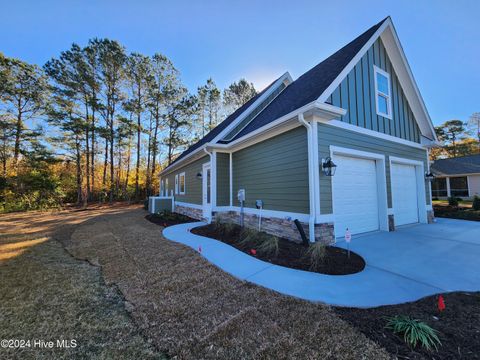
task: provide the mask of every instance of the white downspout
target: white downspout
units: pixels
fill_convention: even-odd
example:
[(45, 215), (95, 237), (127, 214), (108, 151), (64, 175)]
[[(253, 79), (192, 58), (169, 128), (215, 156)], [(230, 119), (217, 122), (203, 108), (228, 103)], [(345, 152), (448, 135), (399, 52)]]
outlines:
[(298, 118), (299, 122), (305, 126), (307, 130), (308, 157), (309, 186), (309, 242), (315, 242), (315, 212), (315, 203), (314, 174), (313, 151), (313, 147), (312, 136), (313, 132), (312, 125), (307, 122), (304, 118), (303, 113), (299, 113)]

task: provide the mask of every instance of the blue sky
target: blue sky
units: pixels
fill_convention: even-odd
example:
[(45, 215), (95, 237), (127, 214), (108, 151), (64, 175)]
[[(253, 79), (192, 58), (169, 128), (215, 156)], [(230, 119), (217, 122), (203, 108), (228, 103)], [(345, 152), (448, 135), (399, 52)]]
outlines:
[(0, 19), (0, 49), (4, 54), (42, 65), (49, 59), (69, 47), (73, 41), (84, 45), (91, 37), (108, 37), (120, 41), (129, 50), (151, 55), (158, 51), (168, 56), (181, 72), (183, 81), (193, 91), (211, 76), (221, 88), (243, 76), (260, 88), (287, 70), (296, 78), (365, 30), (388, 15), (392, 17), (404, 49), (431, 116), (435, 124), (454, 118), (466, 120), (471, 113), (480, 111), (480, 28), (479, 23), (480, 1), (342, 1), (260, 1), (215, 1), (85, 0), (81, 1), (65, 0), (21, 1), (2, 1)]

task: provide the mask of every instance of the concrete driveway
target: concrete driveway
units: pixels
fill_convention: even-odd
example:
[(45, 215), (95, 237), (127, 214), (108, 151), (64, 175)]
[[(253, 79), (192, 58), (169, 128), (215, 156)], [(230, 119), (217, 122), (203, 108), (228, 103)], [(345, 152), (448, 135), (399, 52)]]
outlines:
[[(185, 244), (195, 249), (202, 248), (201, 255), (225, 271), (240, 279), (289, 295), (312, 301), (317, 301), (339, 306), (360, 307), (372, 307), (414, 301), (426, 296), (453, 291), (480, 291), (480, 223), (457, 220), (439, 219), (436, 224), (427, 225), (421, 224), (400, 228), (393, 232), (377, 232), (354, 237), (349, 248), (364, 257), (367, 265), (363, 271), (354, 275), (337, 276), (327, 275), (292, 269), (267, 263), (243, 253), (232, 247), (216, 240), (192, 234), (188, 230), (203, 223), (194, 223), (172, 226), (164, 229), (163, 234), (168, 239)], [(338, 241), (337, 246), (346, 247), (345, 241)]]
[[(353, 238), (349, 248), (361, 255), (365, 260), (368, 266), (404, 279), (414, 286), (425, 285), (440, 292), (463, 291), (480, 291), (480, 222), (437, 218), (436, 223), (431, 225), (419, 224), (398, 228), (396, 232), (386, 233), (378, 232)], [(347, 244), (341, 240), (337, 245), (347, 249)]]

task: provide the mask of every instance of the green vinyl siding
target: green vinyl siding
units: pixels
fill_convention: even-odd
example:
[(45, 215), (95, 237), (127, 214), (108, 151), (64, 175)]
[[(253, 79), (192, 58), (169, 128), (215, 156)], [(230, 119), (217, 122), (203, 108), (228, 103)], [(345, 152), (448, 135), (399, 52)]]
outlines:
[[(327, 101), (335, 106), (341, 107), (347, 110), (347, 114), (341, 117), (341, 121), (415, 142), (420, 143), (420, 131), (404, 93), (380, 37), (365, 54), (331, 95)], [(387, 118), (377, 115), (376, 110), (374, 70), (374, 65), (390, 74), (390, 93), (392, 108), (392, 119)]]
[[(197, 178), (197, 174), (202, 172), (202, 164), (209, 162), (209, 156), (205, 156), (176, 170), (168, 174), (161, 177), (161, 181), (168, 178), (168, 195), (170, 195), (173, 190), (175, 200), (182, 202), (200, 205), (202, 204), (202, 179)], [(176, 194), (174, 193), (175, 189), (175, 175), (185, 172), (185, 195)]]
[(230, 204), (230, 161), (230, 157), (229, 153), (217, 153), (216, 157), (217, 167), (217, 206), (229, 206)]
[(265, 209), (272, 210), (302, 213), (309, 213), (308, 164), (308, 155), (306, 129), (302, 126), (233, 153), (232, 157), (233, 163), (233, 206), (239, 206), (236, 195), (239, 189), (245, 189), (246, 195), (245, 207), (255, 208), (255, 200), (263, 200)]
[[(389, 156), (397, 157), (420, 161), (424, 161), (424, 168), (427, 169), (427, 154), (425, 149), (420, 149), (390, 141), (381, 139), (363, 134), (325, 124), (318, 123), (318, 130), (319, 156), (320, 159), (330, 156), (330, 145), (385, 155), (385, 157), (388, 208), (392, 207), (390, 172)], [(332, 214), (332, 191), (331, 178), (320, 172), (320, 192), (321, 214)], [(430, 196), (428, 182), (425, 180), (426, 196), (426, 203), (430, 204)]]

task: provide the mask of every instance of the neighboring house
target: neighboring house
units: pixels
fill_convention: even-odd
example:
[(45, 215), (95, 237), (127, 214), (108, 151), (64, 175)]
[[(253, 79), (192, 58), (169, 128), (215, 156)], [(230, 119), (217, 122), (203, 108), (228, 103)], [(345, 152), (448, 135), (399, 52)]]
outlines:
[(480, 154), (453, 158), (435, 160), (431, 165), (431, 170), (435, 177), (432, 183), (432, 196), (435, 198), (444, 199), (451, 196), (460, 197), (466, 199), (471, 199), (476, 195), (480, 195)]
[[(161, 195), (174, 197), (174, 211), (200, 219), (240, 222), (241, 205), (237, 197), (239, 190), (244, 190), (244, 222), (246, 226), (257, 227), (261, 216), (261, 227), (263, 231), (297, 240), (301, 238), (292, 221), (299, 219), (311, 241), (319, 240), (329, 243), (344, 235), (347, 228), (354, 234), (378, 230), (391, 231), (395, 226), (419, 222), (426, 223), (433, 219), (429, 182), (424, 178), (428, 168), (428, 148), (436, 142), (434, 128), (409, 67), (392, 22), (389, 16), (294, 81), (287, 71), (182, 154), (161, 173)], [(329, 159), (337, 166), (328, 168)]]

